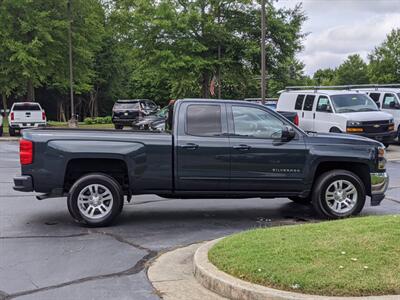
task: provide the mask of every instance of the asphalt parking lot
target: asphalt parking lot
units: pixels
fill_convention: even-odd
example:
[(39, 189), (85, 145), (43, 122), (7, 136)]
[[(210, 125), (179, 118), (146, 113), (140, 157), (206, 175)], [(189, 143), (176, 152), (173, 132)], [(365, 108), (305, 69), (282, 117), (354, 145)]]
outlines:
[[(212, 239), (246, 229), (315, 221), (310, 207), (295, 204), (286, 199), (275, 199), (169, 200), (150, 195), (136, 197), (134, 203), (126, 204), (122, 214), (114, 226), (100, 229), (92, 229), (81, 227), (74, 223), (68, 213), (65, 199), (61, 198), (36, 201), (33, 194), (19, 193), (12, 190), (12, 177), (19, 172), (18, 142), (0, 141), (0, 299), (136, 299), (160, 299), (147, 278), (146, 268), (153, 258), (162, 253), (171, 249), (201, 241)], [(400, 213), (400, 146), (390, 146), (389, 153), (388, 171), (391, 177), (390, 186), (386, 199), (381, 206), (372, 208), (367, 205), (363, 212), (364, 215)]]

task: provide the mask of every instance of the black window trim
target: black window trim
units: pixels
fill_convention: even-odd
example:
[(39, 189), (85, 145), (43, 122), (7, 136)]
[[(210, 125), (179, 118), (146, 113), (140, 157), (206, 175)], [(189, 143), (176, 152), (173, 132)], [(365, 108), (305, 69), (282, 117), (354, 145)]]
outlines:
[[(306, 112), (310, 112), (311, 111), (312, 113), (314, 105), (316, 96), (318, 95), (314, 94), (306, 94), (305, 98), (304, 99), (303, 104), (302, 111)], [(310, 110), (306, 110), (305, 108), (306, 100), (307, 102), (307, 97), (313, 97), (312, 102), (311, 108)]]
[(383, 96), (383, 97), (382, 101), (381, 106), (380, 108), (385, 109), (393, 109), (389, 107), (391, 106), (389, 106), (385, 105), (385, 99), (387, 95), (389, 95), (393, 96), (393, 97), (396, 103), (397, 98), (395, 94), (396, 93), (390, 92), (385, 92)]
[[(303, 109), (304, 101), (306, 97), (306, 94), (297, 94), (297, 96), (295, 102), (294, 110), (298, 111), (302, 111)], [(297, 106), (297, 102), (299, 98), (300, 97), (302, 96), (302, 98), (300, 108), (297, 109), (296, 106)]]
[[(224, 108), (223, 104), (218, 103), (214, 103), (207, 102), (203, 103), (189, 103), (185, 108), (184, 127), (184, 134), (187, 136), (206, 138), (227, 138), (226, 133), (224, 133), (224, 124), (223, 124), (226, 120), (225, 121), (223, 116), (224, 112)], [(188, 116), (187, 112), (190, 106), (205, 106), (203, 105), (215, 106), (219, 106), (221, 110), (221, 134), (219, 135), (207, 136), (209, 135), (196, 135), (188, 133), (188, 123), (187, 116)]]
[[(335, 113), (329, 96), (327, 95), (326, 95), (320, 94), (322, 95), (318, 95), (318, 97), (316, 105), (315, 112), (328, 113)], [(318, 110), (318, 108), (319, 102), (321, 97), (326, 97), (328, 100), (328, 102), (331, 108), (331, 112), (326, 111), (322, 111)]]

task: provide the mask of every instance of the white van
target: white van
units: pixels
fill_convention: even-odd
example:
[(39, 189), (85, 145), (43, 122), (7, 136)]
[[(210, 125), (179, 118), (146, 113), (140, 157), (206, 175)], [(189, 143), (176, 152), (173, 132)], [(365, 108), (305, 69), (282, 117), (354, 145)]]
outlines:
[(376, 87), (378, 88), (367, 88), (353, 89), (361, 92), (365, 92), (369, 97), (373, 99), (377, 105), (381, 110), (391, 114), (394, 119), (395, 127), (397, 133), (397, 137), (400, 137), (400, 88)]
[(361, 135), (377, 140), (388, 146), (394, 139), (396, 134), (393, 117), (388, 113), (380, 111), (374, 101), (363, 92), (334, 90), (287, 90), (281, 92), (277, 106), (277, 110), (282, 111), (290, 111), (297, 112), (299, 117), (299, 127), (306, 131), (346, 133)]

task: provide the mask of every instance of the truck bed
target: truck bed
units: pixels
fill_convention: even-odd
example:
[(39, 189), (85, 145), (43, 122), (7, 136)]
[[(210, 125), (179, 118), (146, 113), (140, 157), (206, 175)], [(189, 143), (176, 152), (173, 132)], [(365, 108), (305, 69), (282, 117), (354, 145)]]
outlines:
[(89, 129), (69, 129), (56, 128), (52, 129), (31, 129), (23, 131), (23, 138), (34, 142), (34, 163), (22, 167), (23, 174), (30, 175), (35, 179), (35, 188), (36, 192), (48, 193), (63, 190), (66, 184), (65, 179), (68, 172), (74, 172), (78, 174), (72, 174), (73, 179), (87, 168), (101, 172), (105, 164), (115, 166), (115, 173), (120, 169), (129, 170), (128, 176), (125, 180), (128, 185), (131, 181), (136, 183), (134, 187), (141, 191), (171, 190), (173, 185), (172, 140), (172, 135), (167, 132), (124, 131)]

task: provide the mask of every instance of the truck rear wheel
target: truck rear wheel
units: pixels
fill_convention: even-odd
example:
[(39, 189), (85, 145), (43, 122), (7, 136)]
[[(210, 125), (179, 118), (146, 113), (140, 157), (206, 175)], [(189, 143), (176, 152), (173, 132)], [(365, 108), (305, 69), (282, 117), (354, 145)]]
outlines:
[(366, 195), (364, 185), (360, 178), (354, 173), (344, 170), (334, 170), (321, 174), (315, 183), (312, 194), (312, 204), (317, 213), (322, 217), (332, 219), (337, 219), (359, 214), (364, 207)]
[(107, 226), (119, 215), (122, 210), (123, 204), (123, 192), (121, 187), (117, 181), (111, 177), (100, 173), (95, 173), (83, 176), (75, 182), (71, 188), (67, 199), (68, 209), (73, 218), (80, 223), (93, 227)]

